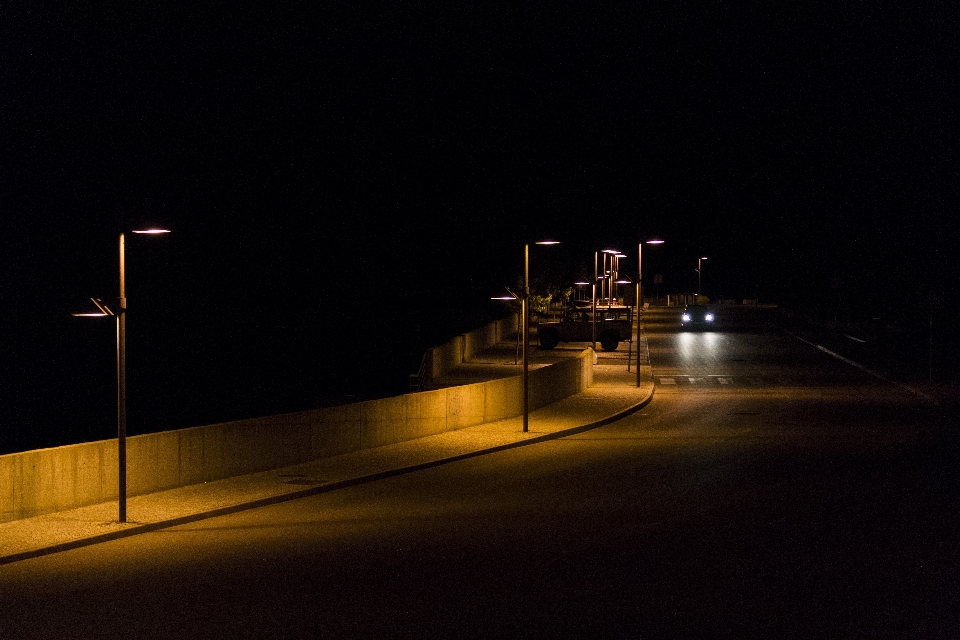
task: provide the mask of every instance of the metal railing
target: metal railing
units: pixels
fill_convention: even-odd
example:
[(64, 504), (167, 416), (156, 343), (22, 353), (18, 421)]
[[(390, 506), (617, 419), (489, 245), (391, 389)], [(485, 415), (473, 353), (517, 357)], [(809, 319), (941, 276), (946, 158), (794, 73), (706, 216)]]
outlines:
[(429, 352), (425, 352), (422, 357), (418, 372), (413, 374), (409, 374), (409, 392), (414, 393), (424, 391), (426, 384), (427, 377), (428, 357)]

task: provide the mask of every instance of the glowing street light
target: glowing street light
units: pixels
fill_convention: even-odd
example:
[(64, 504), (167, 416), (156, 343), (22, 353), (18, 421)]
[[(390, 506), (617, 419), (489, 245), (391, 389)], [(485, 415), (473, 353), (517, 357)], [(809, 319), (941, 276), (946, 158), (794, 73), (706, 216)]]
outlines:
[[(594, 264), (594, 284), (592, 294), (592, 349), (596, 351), (596, 330), (597, 308), (596, 282), (600, 281), (600, 299), (604, 300), (604, 281), (608, 281), (607, 288), (607, 306), (610, 306), (609, 296), (612, 291), (612, 278), (609, 277), (607, 269), (607, 255), (611, 254), (611, 269), (613, 262), (613, 255), (623, 255), (619, 250), (613, 249), (605, 249), (601, 251), (595, 251)], [(600, 254), (603, 253), (603, 261), (601, 266), (600, 262)], [(601, 269), (602, 273), (597, 270)]]
[(581, 280), (574, 283), (574, 285), (578, 286), (579, 288), (577, 295), (577, 300), (581, 300), (585, 298), (583, 298), (582, 288), (589, 285), (591, 283)]
[[(98, 309), (99, 313), (79, 313), (74, 316), (115, 316), (117, 320), (117, 381), (118, 447), (118, 518), (120, 523), (125, 523), (127, 518), (126, 437), (127, 418), (126, 413), (126, 318), (127, 304), (126, 300), (125, 251), (125, 235), (122, 231), (119, 236), (119, 295), (115, 309), (97, 298), (90, 298)], [(170, 233), (168, 229), (154, 228), (131, 230), (133, 234), (154, 235)]]
[(697, 295), (699, 298), (701, 291), (701, 279), (702, 261), (709, 259), (705, 256), (698, 258), (698, 266), (697, 270), (698, 278), (698, 284)]
[[(615, 259), (623, 255), (619, 250), (607, 248), (599, 252), (595, 252), (595, 272), (597, 268), (597, 261), (600, 253), (603, 253), (602, 269), (597, 278), (601, 281), (601, 289), (600, 296), (601, 300), (606, 299), (608, 307), (613, 293), (613, 282), (616, 272)], [(604, 289), (604, 280), (606, 283), (606, 292)], [(609, 257), (609, 269), (608, 266), (608, 255)]]
[(642, 307), (642, 299), (643, 295), (642, 282), (642, 248), (643, 244), (659, 245), (664, 243), (664, 241), (660, 239), (651, 239), (638, 244), (638, 275), (637, 284), (638, 290), (636, 298), (637, 300), (637, 305), (638, 319), (639, 317), (639, 312)]
[[(522, 429), (524, 433), (528, 432), (529, 418), (529, 377), (528, 373), (529, 365), (529, 326), (530, 322), (529, 303), (530, 292), (529, 285), (529, 242), (524, 247), (524, 287), (521, 299), (522, 327), (523, 334), (522, 347), (522, 356), (523, 360), (522, 373), (523, 399), (523, 416)], [(534, 243), (540, 245), (557, 245), (559, 241), (549, 240), (544, 240)]]
[(644, 243), (654, 245), (664, 244), (664, 240), (654, 238), (638, 244), (638, 266), (637, 289), (636, 301), (637, 307), (636, 311), (637, 327), (637, 386), (639, 387), (641, 383), (641, 371), (639, 359), (640, 339), (640, 322), (642, 307), (643, 288), (642, 283), (642, 247)]

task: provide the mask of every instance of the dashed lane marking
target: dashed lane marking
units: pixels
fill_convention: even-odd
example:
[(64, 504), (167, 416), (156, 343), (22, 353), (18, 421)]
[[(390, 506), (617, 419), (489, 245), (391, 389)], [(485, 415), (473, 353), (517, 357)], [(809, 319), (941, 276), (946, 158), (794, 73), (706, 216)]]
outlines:
[(794, 386), (797, 381), (782, 377), (766, 378), (753, 376), (749, 377), (739, 377), (712, 374), (704, 376), (658, 376), (654, 378), (661, 385), (665, 386), (688, 387), (706, 387), (715, 385), (730, 386), (741, 386), (761, 387), (769, 385), (782, 386)]

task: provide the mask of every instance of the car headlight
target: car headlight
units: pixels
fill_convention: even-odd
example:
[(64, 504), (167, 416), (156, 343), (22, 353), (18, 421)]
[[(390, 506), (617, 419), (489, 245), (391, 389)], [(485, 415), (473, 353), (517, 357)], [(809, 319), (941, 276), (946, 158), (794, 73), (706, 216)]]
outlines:
[(691, 316), (689, 314), (685, 313), (683, 314), (682, 315), (682, 321), (684, 322), (688, 322), (691, 320)]
[(714, 315), (711, 313), (707, 313), (705, 316), (705, 320), (708, 322), (712, 322), (714, 319)]

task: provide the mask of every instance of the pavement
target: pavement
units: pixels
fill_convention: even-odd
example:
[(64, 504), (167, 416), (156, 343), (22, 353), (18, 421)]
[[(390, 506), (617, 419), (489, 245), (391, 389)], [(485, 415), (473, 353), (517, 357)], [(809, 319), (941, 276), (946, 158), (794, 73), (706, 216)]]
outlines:
[[(294, 466), (127, 498), (127, 523), (118, 523), (118, 503), (114, 501), (0, 524), (0, 565), (6, 564), (290, 500), (306, 497), (425, 469), (460, 460), (576, 434), (607, 424), (643, 407), (652, 399), (654, 386), (644, 338), (640, 340), (641, 382), (638, 386), (636, 362), (630, 343), (622, 343), (615, 352), (597, 351), (593, 385), (583, 392), (529, 413), (527, 432), (523, 433), (521, 416), (400, 443), (312, 461)], [(437, 388), (521, 374), (516, 342), (504, 341), (458, 367), (434, 383)], [(564, 344), (549, 352), (532, 348), (527, 360), (530, 370), (579, 354), (588, 344)]]

